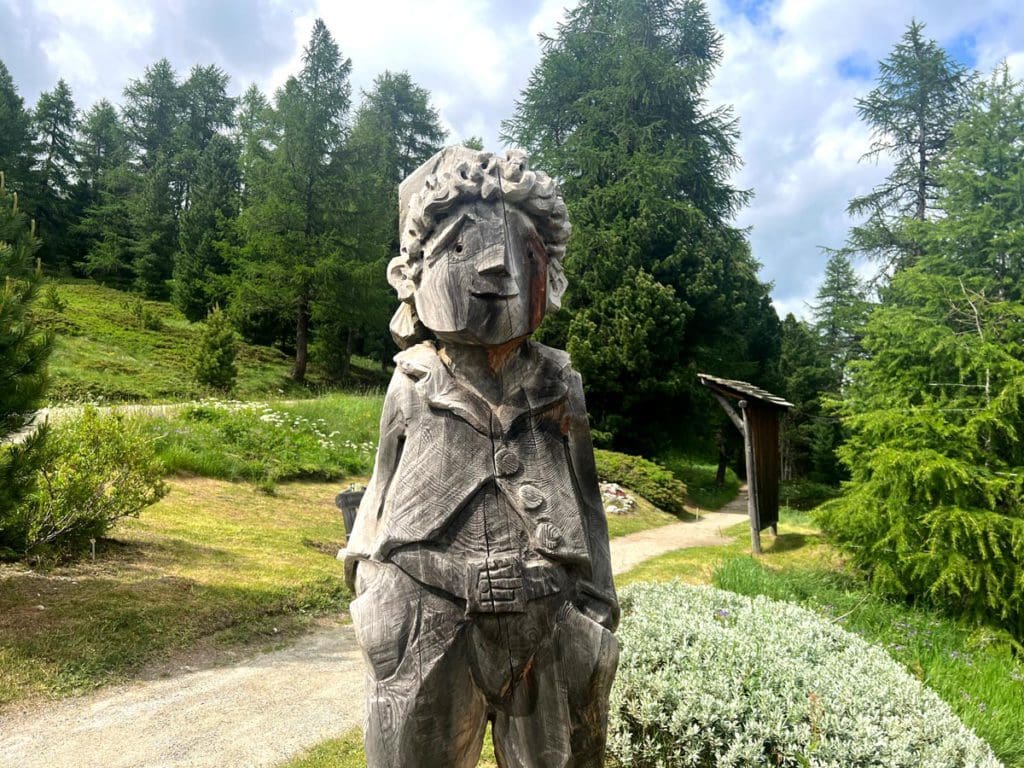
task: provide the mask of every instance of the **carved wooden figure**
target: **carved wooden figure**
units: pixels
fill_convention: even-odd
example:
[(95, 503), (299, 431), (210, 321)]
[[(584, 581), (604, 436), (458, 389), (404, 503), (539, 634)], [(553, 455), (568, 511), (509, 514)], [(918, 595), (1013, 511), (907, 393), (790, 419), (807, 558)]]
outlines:
[(358, 595), (351, 608), (358, 638), (369, 665), (365, 733), (367, 763), (370, 768), (471, 768), (477, 764), (487, 721), (491, 721), (499, 766), (600, 768), (603, 762), (609, 693), (619, 652), (613, 634), (619, 614), (611, 573), (607, 528), (597, 481), (580, 377), (564, 352), (528, 341), (547, 310), (556, 309), (567, 284), (560, 264), (569, 232), (565, 206), (552, 179), (528, 168), (525, 154), (512, 152), (505, 158), (457, 146), (442, 150), (400, 185), (401, 255), (389, 264), (389, 279), (402, 302), (390, 326), (402, 351), (385, 400), (376, 465), (344, 554), (347, 577)]

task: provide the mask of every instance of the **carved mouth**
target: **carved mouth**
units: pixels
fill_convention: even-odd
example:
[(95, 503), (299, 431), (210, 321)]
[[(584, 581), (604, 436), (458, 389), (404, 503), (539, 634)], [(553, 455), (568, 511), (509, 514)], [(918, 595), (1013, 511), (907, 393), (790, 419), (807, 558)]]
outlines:
[(494, 300), (514, 298), (519, 295), (518, 289), (510, 292), (504, 291), (492, 291), (488, 290), (480, 291), (474, 290), (470, 292), (472, 296), (486, 300)]

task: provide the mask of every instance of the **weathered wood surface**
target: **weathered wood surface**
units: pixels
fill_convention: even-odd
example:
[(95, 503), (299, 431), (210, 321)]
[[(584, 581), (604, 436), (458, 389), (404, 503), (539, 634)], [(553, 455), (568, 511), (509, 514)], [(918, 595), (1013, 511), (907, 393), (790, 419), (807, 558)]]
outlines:
[(476, 766), (487, 721), (491, 722), (500, 766), (602, 766), (609, 694), (619, 654), (613, 632), (618, 620), (607, 534), (580, 380), (565, 353), (527, 340), (548, 310), (557, 308), (566, 285), (560, 264), (569, 230), (563, 203), (551, 178), (530, 170), (522, 153), (502, 158), (456, 146), (442, 151), (400, 186), (401, 254), (389, 264), (389, 278), (402, 303), (390, 327), (402, 351), (385, 400), (376, 465), (344, 554), (347, 575), (358, 596), (351, 607), (359, 642), (368, 661), (366, 751), (369, 768)]
[[(779, 444), (779, 418), (792, 404), (780, 397), (747, 382), (717, 377), (706, 374), (698, 374), (698, 381), (706, 386), (744, 438), (745, 460), (747, 477), (752, 549), (756, 553), (761, 554), (760, 532), (767, 527), (776, 533), (779, 514), (779, 481), (781, 473), (781, 458)], [(737, 400), (742, 416), (737, 414), (729, 399)]]

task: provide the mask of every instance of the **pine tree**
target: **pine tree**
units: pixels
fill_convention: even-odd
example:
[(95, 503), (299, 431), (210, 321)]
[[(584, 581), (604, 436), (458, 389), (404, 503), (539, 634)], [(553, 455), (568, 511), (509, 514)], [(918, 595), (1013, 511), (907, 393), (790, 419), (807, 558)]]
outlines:
[(888, 57), (879, 64), (880, 71), (876, 87), (864, 98), (857, 101), (858, 115), (872, 128), (874, 141), (863, 159), (893, 158), (895, 165), (885, 181), (868, 194), (851, 200), (847, 212), (853, 216), (866, 216), (866, 221), (851, 231), (847, 248), (880, 262), (883, 273), (890, 273), (912, 263), (921, 250), (921, 245), (911, 237), (902, 224), (907, 219), (925, 221), (934, 213), (940, 187), (935, 176), (935, 162), (949, 141), (954, 125), (964, 112), (972, 76), (965, 68), (958, 64), (934, 41), (923, 37), (924, 25), (913, 21)]
[(199, 383), (227, 392), (232, 389), (237, 378), (237, 367), (235, 361), (238, 349), (238, 337), (227, 316), (219, 307), (215, 306), (208, 314), (192, 362), (193, 375)]
[[(778, 357), (779, 324), (743, 233), (728, 223), (749, 196), (727, 182), (740, 161), (735, 149), (738, 130), (729, 108), (708, 108), (703, 95), (722, 56), (722, 42), (701, 0), (584, 0), (571, 11), (555, 36), (542, 39), (543, 54), (517, 104), (515, 115), (503, 125), (505, 138), (529, 150), (533, 164), (560, 179), (574, 229), (565, 264), (569, 287), (563, 303), (567, 311), (550, 317), (540, 331), (543, 339), (569, 349), (588, 386), (588, 404), (597, 427), (642, 450), (649, 439), (703, 431), (710, 440), (712, 405), (697, 388), (696, 369), (767, 383)], [(655, 350), (633, 362), (605, 352), (607, 322), (618, 316), (636, 321), (618, 323), (617, 342), (631, 349), (647, 348), (652, 326), (667, 324)]]
[(0, 557), (10, 548), (10, 516), (20, 501), (31, 490), (35, 475), (37, 450), (42, 440), (42, 432), (19, 445), (6, 444), (4, 439), (29, 424), (42, 400), (46, 386), (46, 364), (51, 348), (50, 339), (33, 325), (32, 308), (40, 282), (39, 274), (35, 269), (35, 255), (39, 245), (33, 226), (19, 207), (17, 195), (7, 192), (4, 173), (0, 172), (0, 306)]

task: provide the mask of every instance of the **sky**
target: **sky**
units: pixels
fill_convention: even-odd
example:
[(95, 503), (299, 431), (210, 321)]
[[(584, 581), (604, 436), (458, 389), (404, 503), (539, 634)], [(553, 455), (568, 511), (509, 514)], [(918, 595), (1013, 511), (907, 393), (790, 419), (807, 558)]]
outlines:
[[(183, 77), (194, 64), (217, 64), (231, 76), (234, 95), (254, 82), (269, 94), (299, 69), (301, 53), (316, 17), (323, 18), (345, 56), (351, 57), (354, 94), (367, 89), (383, 70), (408, 71), (415, 82), (428, 89), (453, 142), (472, 136), (483, 137), (486, 148), (501, 151), (500, 122), (513, 114), (515, 102), (541, 55), (538, 34), (555, 34), (568, 0), (155, 0), (0, 0), (0, 53), (28, 106), (63, 76), (83, 109), (102, 97), (118, 104), (124, 86), (158, 58), (167, 57)], [(745, 164), (732, 181), (755, 196), (734, 223), (745, 228), (780, 316), (790, 311), (805, 317), (822, 278), (826, 257), (821, 248), (842, 246), (852, 221), (844, 214), (848, 199), (869, 191), (890, 170), (886, 162), (860, 161), (871, 142), (870, 130), (858, 120), (855, 102), (872, 88), (878, 61), (886, 57), (913, 18), (959, 62), (986, 74), (1003, 58), (1017, 77), (1024, 77), (1024, 2), (1009, 0), (706, 0), (711, 17), (723, 36), (723, 60), (707, 96), (710, 106), (731, 105), (740, 123), (739, 152)]]

